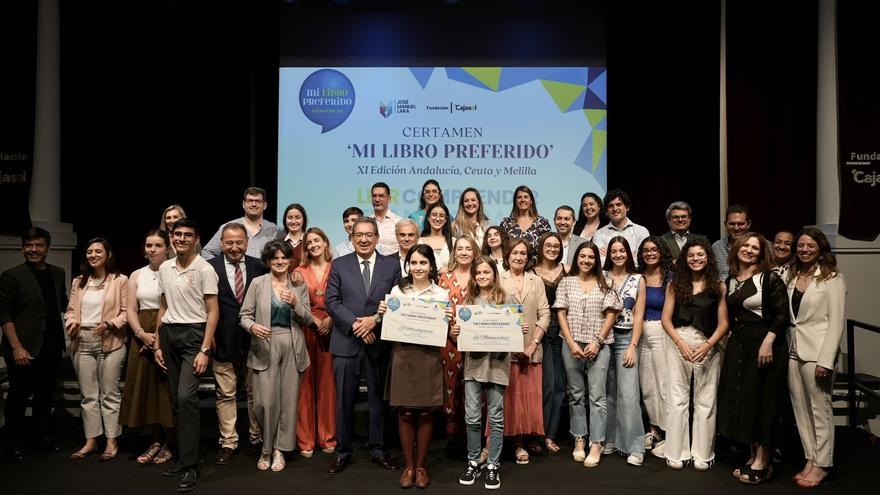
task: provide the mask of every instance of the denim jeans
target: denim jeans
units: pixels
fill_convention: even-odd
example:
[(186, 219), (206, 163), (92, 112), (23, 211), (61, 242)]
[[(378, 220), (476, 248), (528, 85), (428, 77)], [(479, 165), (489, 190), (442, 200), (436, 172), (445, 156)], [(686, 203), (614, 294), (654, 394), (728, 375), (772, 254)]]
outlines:
[[(587, 409), (585, 397), (588, 385), (589, 407), (589, 438), (591, 443), (605, 443), (607, 416), (606, 382), (611, 350), (606, 346), (602, 346), (597, 357), (593, 360), (583, 359), (575, 359), (567, 348), (562, 351), (562, 356), (568, 381), (570, 417), (570, 433), (576, 437), (583, 437), (587, 435)], [(583, 344), (577, 343), (583, 348)]]
[[(610, 345), (611, 349), (611, 365), (609, 369), (606, 386), (608, 419), (606, 438), (607, 442), (615, 442), (618, 449), (628, 454), (637, 453), (644, 453), (644, 428), (640, 403), (640, 395), (638, 363), (630, 368), (625, 367), (623, 362), (625, 354), (632, 340), (632, 330), (614, 328), (614, 343)], [(634, 351), (638, 358), (638, 350)]]
[(544, 430), (546, 438), (556, 439), (557, 435), (563, 402), (565, 398), (567, 382), (564, 366), (562, 360), (562, 354), (564, 345), (563, 339), (559, 333), (559, 327), (556, 318), (552, 316), (550, 324), (542, 341), (543, 354), (542, 398), (543, 408)]
[(484, 383), (473, 380), (464, 381), (465, 418), (467, 438), (468, 461), (479, 462), (482, 443), (483, 430), (481, 426), (482, 412), (482, 392), (485, 391), (487, 406), (487, 418), (490, 428), (488, 443), (489, 450), (488, 463), (499, 466), (503, 442), (504, 422), (504, 394), (506, 386), (493, 383)]

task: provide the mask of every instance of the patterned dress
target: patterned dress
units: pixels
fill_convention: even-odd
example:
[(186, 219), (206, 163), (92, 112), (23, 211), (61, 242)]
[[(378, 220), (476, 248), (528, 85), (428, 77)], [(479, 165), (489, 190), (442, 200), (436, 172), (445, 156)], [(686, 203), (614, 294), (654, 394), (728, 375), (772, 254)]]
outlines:
[(520, 227), (514, 217), (507, 217), (503, 219), (500, 225), (501, 229), (508, 233), (511, 238), (522, 239), (528, 242), (533, 252), (536, 248), (539, 239), (543, 234), (551, 231), (551, 227), (549, 221), (542, 216), (538, 216), (528, 228), (524, 232)]
[[(449, 337), (445, 346), (441, 351), (441, 358), (444, 374), (444, 402), (443, 409), (446, 419), (446, 432), (448, 438), (460, 437), (464, 435), (464, 408), (462, 375), (463, 365), (463, 355), (458, 350), (454, 342)], [(460, 283), (455, 275), (454, 271), (448, 271), (440, 277), (439, 286), (448, 291), (449, 299), (452, 304), (453, 311), (457, 311), (457, 305), (463, 304), (467, 291), (466, 285)]]

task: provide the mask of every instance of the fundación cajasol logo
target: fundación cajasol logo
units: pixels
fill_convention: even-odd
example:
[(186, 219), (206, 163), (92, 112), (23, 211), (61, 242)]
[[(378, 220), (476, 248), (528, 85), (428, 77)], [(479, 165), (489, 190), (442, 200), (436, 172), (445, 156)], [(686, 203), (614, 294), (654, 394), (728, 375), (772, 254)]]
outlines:
[(339, 126), (348, 118), (352, 111), (355, 103), (355, 92), (351, 81), (341, 72), (331, 69), (321, 69), (310, 74), (305, 80), (300, 88), (299, 97), (300, 106), (306, 118), (322, 127), (322, 133), (328, 132)]

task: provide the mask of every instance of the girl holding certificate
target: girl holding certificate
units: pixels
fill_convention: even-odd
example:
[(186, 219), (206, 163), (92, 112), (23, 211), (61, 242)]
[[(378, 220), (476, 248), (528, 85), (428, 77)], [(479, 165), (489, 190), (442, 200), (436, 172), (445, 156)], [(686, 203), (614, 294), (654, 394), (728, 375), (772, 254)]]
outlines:
[[(466, 352), (464, 359), (465, 419), (467, 429), (468, 465), (458, 481), (463, 485), (472, 485), (481, 474), (484, 463), (486, 468), (485, 488), (490, 489), (500, 488), (501, 482), (498, 470), (503, 441), (504, 427), (504, 394), (509, 382), (510, 370), (510, 353), (500, 352)], [(465, 304), (516, 304), (515, 297), (506, 294), (501, 285), (496, 263), (488, 256), (480, 256), (471, 265), (471, 274), (465, 299)], [(488, 452), (487, 463), (482, 461), (481, 449), (482, 431), (481, 425), (482, 413), (482, 397), (485, 392), (487, 419), (489, 426)], [(461, 327), (455, 322), (450, 332), (453, 338), (457, 340)], [(527, 332), (528, 326), (524, 322), (523, 333)]]
[[(441, 359), (437, 348), (418, 344), (395, 342), (392, 347), (385, 394), (391, 406), (398, 408), (398, 427), (405, 464), (400, 480), (400, 488), (426, 488), (430, 483), (426, 467), (427, 452), (433, 435), (434, 411), (443, 404), (443, 376)], [(448, 293), (437, 285), (438, 272), (433, 249), (425, 244), (417, 244), (407, 254), (405, 261), (409, 273), (390, 291), (392, 296), (404, 296), (444, 301), (448, 301)], [(389, 306), (383, 301), (379, 303), (378, 314), (383, 316)], [(447, 317), (452, 318), (452, 308), (446, 308)]]
[[(622, 306), (610, 280), (605, 277), (601, 270), (599, 248), (592, 242), (585, 242), (576, 249), (570, 275), (564, 278), (557, 289), (555, 305), (560, 328), (568, 349), (561, 353), (568, 381), (570, 420), (570, 432), (575, 438), (573, 457), (576, 462), (583, 462), (585, 467), (594, 467), (599, 464), (603, 450), (607, 420), (606, 389), (607, 373), (611, 352), (607, 344), (614, 343), (611, 331)], [(589, 456), (585, 451), (587, 439), (587, 417), (588, 411), (590, 416), (589, 427)], [(587, 408), (585, 392), (590, 400)]]

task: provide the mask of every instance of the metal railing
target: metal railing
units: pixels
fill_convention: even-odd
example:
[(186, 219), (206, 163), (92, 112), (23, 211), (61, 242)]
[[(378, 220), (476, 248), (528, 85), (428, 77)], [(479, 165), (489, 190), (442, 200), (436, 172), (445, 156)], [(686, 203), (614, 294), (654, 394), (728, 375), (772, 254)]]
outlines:
[(855, 330), (857, 328), (880, 334), (880, 326), (874, 325), (851, 319), (846, 319), (847, 333), (847, 374), (848, 396), (848, 423), (851, 428), (857, 427), (856, 389), (877, 399), (880, 399), (880, 392), (862, 381), (855, 371)]

